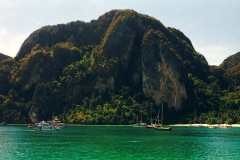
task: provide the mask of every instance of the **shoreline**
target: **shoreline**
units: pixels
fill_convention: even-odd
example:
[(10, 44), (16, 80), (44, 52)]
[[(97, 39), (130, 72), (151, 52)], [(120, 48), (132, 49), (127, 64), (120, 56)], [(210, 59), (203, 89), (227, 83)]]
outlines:
[[(209, 125), (207, 124), (172, 124), (167, 126), (180, 127), (192, 127), (199, 126), (206, 127)], [(240, 124), (231, 124), (232, 127), (240, 127)], [(218, 127), (219, 127), (220, 124), (212, 124), (213, 126)]]
[[(180, 127), (198, 127), (196, 126), (206, 127), (209, 125), (207, 124), (168, 124), (170, 125), (165, 125), (165, 126)], [(82, 124), (68, 124), (68, 126), (134, 126), (132, 125), (107, 125), (109, 124), (103, 125), (98, 125)], [(26, 126), (24, 125), (28, 126), (28, 124), (7, 124), (8, 127), (8, 125), (11, 126)], [(231, 124), (232, 127), (240, 127), (240, 124)], [(217, 127), (221, 124), (212, 124), (213, 126)]]

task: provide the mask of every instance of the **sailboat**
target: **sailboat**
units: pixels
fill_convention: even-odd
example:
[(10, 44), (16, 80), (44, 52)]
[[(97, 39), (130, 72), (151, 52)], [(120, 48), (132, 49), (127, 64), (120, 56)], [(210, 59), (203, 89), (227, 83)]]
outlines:
[(162, 106), (161, 119), (161, 125), (155, 125), (157, 126), (153, 129), (160, 131), (172, 131), (172, 128), (170, 127), (164, 127), (163, 124), (163, 104), (162, 102)]
[(146, 128), (155, 128), (161, 125), (160, 123), (159, 125), (159, 117), (160, 109), (159, 109), (156, 120), (155, 119), (155, 124), (154, 122), (153, 124), (151, 119), (151, 124), (146, 126)]
[(150, 125), (146, 125), (146, 128), (154, 128), (155, 124), (152, 123), (152, 105), (151, 108), (151, 124)]
[(223, 125), (222, 120), (222, 113), (221, 116), (221, 125), (220, 123), (219, 128), (224, 129), (229, 129), (233, 127), (229, 124), (224, 123)]
[(190, 126), (198, 127), (202, 127), (202, 125), (200, 124), (195, 123), (196, 119), (196, 110), (195, 108), (194, 117), (193, 124)]
[(135, 127), (146, 127), (147, 125), (147, 124), (142, 122), (142, 113), (141, 114), (141, 121), (139, 123), (138, 121), (138, 117), (137, 115), (137, 120), (136, 124), (132, 125)]
[(1, 126), (6, 126), (8, 124), (4, 121), (5, 111), (3, 107), (3, 123), (2, 121)]

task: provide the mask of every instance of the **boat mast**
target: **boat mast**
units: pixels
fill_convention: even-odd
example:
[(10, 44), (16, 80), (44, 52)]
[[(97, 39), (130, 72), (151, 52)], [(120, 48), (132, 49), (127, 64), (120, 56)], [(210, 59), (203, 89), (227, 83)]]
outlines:
[(162, 104), (162, 110), (161, 121), (161, 125), (163, 125), (163, 102)]
[(221, 111), (221, 124), (223, 124), (223, 116)]
[(151, 125), (152, 123), (152, 105), (151, 107)]
[(155, 124), (159, 124), (159, 114), (160, 110), (159, 108), (158, 114), (156, 119)]
[(195, 108), (194, 119), (194, 123), (193, 121), (194, 125), (196, 121), (196, 110)]
[(136, 124), (140, 123), (138, 121), (138, 113), (136, 119)]
[(3, 115), (2, 119), (3, 117), (2, 123), (4, 123), (5, 110), (4, 105), (3, 107)]

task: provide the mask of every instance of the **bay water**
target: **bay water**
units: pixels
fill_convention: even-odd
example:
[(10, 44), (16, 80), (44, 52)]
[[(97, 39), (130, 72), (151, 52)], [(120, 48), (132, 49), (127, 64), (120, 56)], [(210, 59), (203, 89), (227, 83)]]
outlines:
[(212, 129), (200, 127), (172, 127), (174, 131), (159, 131), (142, 127), (122, 126), (82, 126), (73, 125), (61, 130), (51, 131), (36, 131), (23, 125), (0, 126), (0, 160), (25, 160), (29, 159), (34, 160), (109, 160), (113, 159), (116, 160), (151, 160), (162, 159), (166, 160), (171, 159), (177, 159), (182, 160), (191, 159), (204, 159), (202, 160), (211, 159), (223, 160), (234, 159), (240, 159), (240, 128), (222, 129)]

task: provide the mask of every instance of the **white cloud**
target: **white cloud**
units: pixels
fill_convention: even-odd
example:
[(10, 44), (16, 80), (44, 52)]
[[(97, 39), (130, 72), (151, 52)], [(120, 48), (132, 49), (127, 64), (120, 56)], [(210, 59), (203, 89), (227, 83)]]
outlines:
[(19, 34), (13, 37), (11, 37), (8, 31), (4, 29), (0, 29), (0, 52), (6, 55), (8, 55), (12, 57), (15, 57), (21, 46), (21, 45), (28, 36), (30, 34)]

